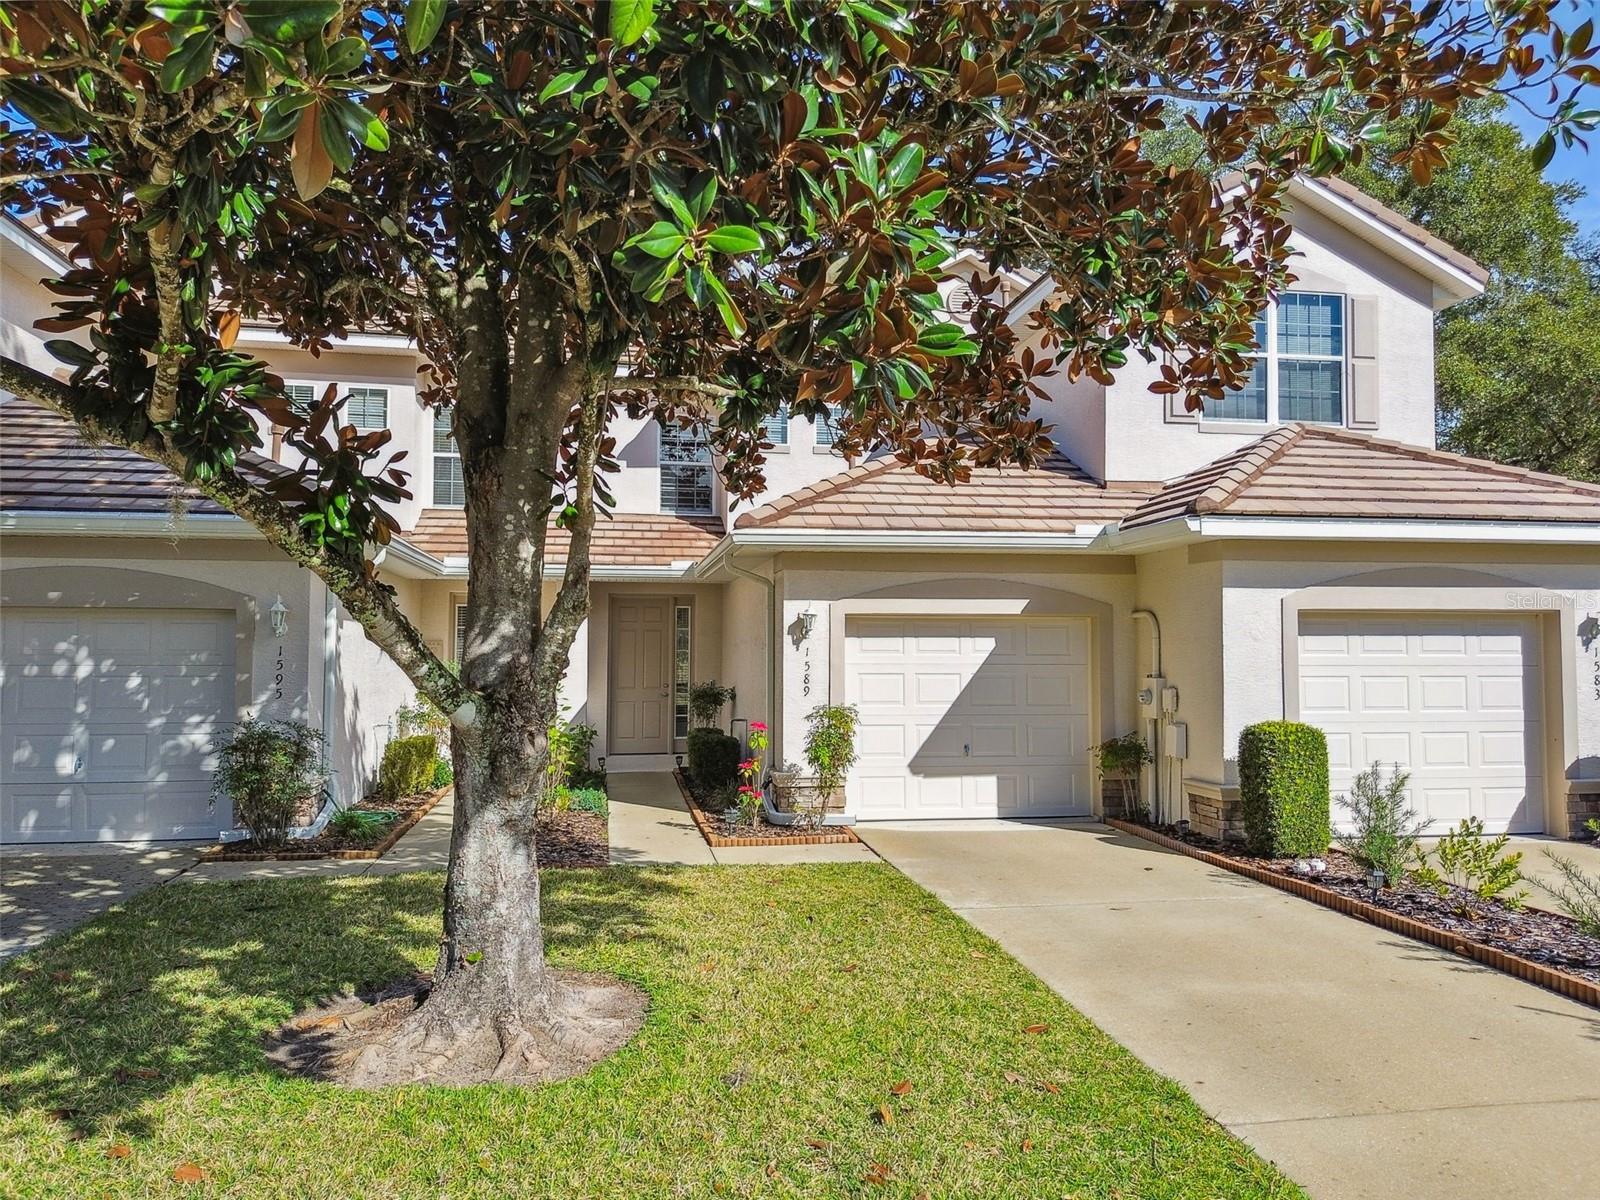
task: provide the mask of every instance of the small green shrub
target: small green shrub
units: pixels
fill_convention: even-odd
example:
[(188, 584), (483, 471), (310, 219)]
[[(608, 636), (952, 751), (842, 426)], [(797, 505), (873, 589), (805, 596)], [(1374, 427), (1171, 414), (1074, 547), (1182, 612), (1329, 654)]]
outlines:
[(825, 799), (834, 796), (842, 786), (856, 759), (855, 737), (860, 715), (855, 707), (846, 705), (824, 705), (813, 708), (807, 716), (807, 733), (804, 751), (806, 759), (818, 782), (818, 790)]
[(452, 765), (450, 760), (442, 757), (435, 759), (432, 770), (431, 786), (435, 790), (452, 784), (454, 778)]
[(1349, 814), (1350, 830), (1336, 835), (1338, 844), (1362, 866), (1384, 872), (1385, 887), (1392, 887), (1404, 877), (1419, 852), (1418, 840), (1432, 822), (1421, 819), (1406, 805), (1404, 791), (1409, 781), (1409, 774), (1395, 767), (1388, 782), (1384, 782), (1381, 763), (1376, 762), (1354, 778), (1348, 800), (1342, 793), (1336, 800)]
[(738, 778), (741, 749), (740, 740), (717, 729), (709, 728), (690, 729), (687, 739), (687, 752), (689, 775), (696, 784), (707, 790), (720, 788), (734, 782)]
[(1539, 886), (1555, 898), (1564, 912), (1576, 922), (1581, 932), (1592, 938), (1600, 938), (1600, 876), (1592, 876), (1583, 871), (1575, 861), (1546, 848), (1545, 855), (1563, 877), (1563, 883), (1553, 886), (1540, 881)]
[(604, 816), (608, 815), (608, 797), (604, 790), (596, 788), (572, 788), (565, 791), (569, 799), (567, 806), (574, 810)]
[(231, 798), (234, 818), (259, 846), (276, 846), (284, 841), (298, 814), (313, 809), (324, 788), (323, 741), (319, 732), (301, 723), (251, 719), (241, 723), (217, 743), (218, 765), (212, 781), (211, 803), (223, 797)]
[(347, 808), (336, 813), (329, 821), (328, 829), (340, 837), (367, 842), (378, 840), (395, 819), (393, 814), (361, 809)]
[[(563, 721), (551, 727), (549, 731), (547, 773), (548, 788), (554, 793), (564, 788), (591, 785), (597, 773), (590, 767), (589, 758), (598, 732), (595, 726)], [(603, 772), (598, 777), (603, 781)]]
[(396, 710), (394, 718), (396, 737), (405, 738), (426, 734), (433, 736), (440, 746), (448, 745), (449, 722), (441, 710), (425, 697), (418, 696), (413, 704), (402, 706)]
[(1430, 855), (1419, 847), (1410, 874), (1415, 881), (1442, 896), (1449, 895), (1453, 886), (1471, 894), (1481, 901), (1497, 900), (1513, 910), (1521, 910), (1528, 895), (1526, 890), (1511, 891), (1523, 878), (1520, 868), (1522, 852), (1503, 853), (1509, 841), (1507, 834), (1485, 839), (1482, 819), (1468, 816), (1455, 829), (1442, 837)]
[(1251, 853), (1279, 857), (1308, 857), (1325, 853), (1331, 838), (1327, 739), (1321, 730), (1309, 725), (1284, 721), (1269, 721), (1248, 726), (1240, 733), (1238, 766), (1241, 813), (1245, 828), (1247, 848)]
[(382, 797), (392, 800), (417, 794), (430, 788), (437, 759), (437, 746), (434, 736), (427, 734), (392, 740), (385, 749), (379, 771), (378, 792)]
[(1123, 813), (1134, 820), (1142, 820), (1147, 815), (1138, 790), (1140, 770), (1154, 760), (1150, 750), (1140, 734), (1131, 732), (1090, 747), (1096, 767), (1101, 777), (1116, 781), (1123, 801)]
[(719, 726), (722, 709), (730, 702), (733, 696), (733, 688), (719, 685), (714, 679), (691, 685), (689, 696), (689, 709), (695, 728), (715, 728)]

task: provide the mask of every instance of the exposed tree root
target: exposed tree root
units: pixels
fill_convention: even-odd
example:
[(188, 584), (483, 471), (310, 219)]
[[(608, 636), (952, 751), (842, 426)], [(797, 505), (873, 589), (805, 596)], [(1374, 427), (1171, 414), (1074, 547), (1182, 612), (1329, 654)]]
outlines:
[(418, 1083), (460, 1087), (492, 1081), (526, 1087), (578, 1075), (625, 1044), (641, 1026), (649, 998), (639, 988), (612, 977), (551, 971), (549, 994), (538, 1020), (495, 1015), (465, 1020), (422, 1008), (432, 984), (424, 976), (403, 980), (376, 993), (340, 997), (300, 1014), (268, 1038), (268, 1057), (290, 1073), (364, 1089)]

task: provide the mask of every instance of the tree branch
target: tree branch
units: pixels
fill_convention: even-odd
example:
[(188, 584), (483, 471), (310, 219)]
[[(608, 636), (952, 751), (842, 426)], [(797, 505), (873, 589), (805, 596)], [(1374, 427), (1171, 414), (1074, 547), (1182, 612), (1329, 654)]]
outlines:
[[(366, 569), (366, 565), (337, 558), (304, 539), (294, 514), (262, 487), (232, 473), (210, 480), (190, 482), (193, 488), (257, 528), (269, 543), (323, 580), (376, 644), (386, 652), (427, 697), (444, 711), (459, 728), (471, 728), (476, 714), (475, 697), (432, 652), (396, 602), (395, 595)], [(169, 448), (153, 433), (139, 440), (109, 420), (92, 395), (8, 357), (0, 356), (0, 389), (46, 407), (81, 427), (97, 442), (128, 450), (181, 476), (185, 464), (182, 456)]]

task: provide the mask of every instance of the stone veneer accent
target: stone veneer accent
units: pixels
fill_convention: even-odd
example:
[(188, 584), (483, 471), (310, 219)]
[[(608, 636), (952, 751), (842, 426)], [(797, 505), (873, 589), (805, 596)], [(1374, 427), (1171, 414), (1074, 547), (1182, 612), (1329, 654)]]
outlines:
[(1566, 836), (1574, 839), (1592, 837), (1585, 827), (1587, 821), (1600, 818), (1600, 792), (1582, 792), (1575, 790), (1569, 790), (1566, 801), (1567, 821)]
[(1221, 842), (1242, 843), (1245, 837), (1241, 803), (1235, 798), (1221, 798), (1189, 791), (1187, 795), (1190, 827), (1194, 832)]

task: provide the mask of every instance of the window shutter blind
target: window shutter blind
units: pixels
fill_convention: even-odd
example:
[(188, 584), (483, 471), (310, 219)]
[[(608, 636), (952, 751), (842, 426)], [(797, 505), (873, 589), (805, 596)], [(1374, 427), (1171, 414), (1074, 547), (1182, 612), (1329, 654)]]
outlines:
[(1358, 429), (1373, 429), (1378, 427), (1380, 419), (1379, 387), (1377, 367), (1379, 334), (1377, 322), (1377, 298), (1368, 296), (1353, 296), (1349, 298), (1350, 324), (1351, 396), (1349, 410), (1349, 426)]

